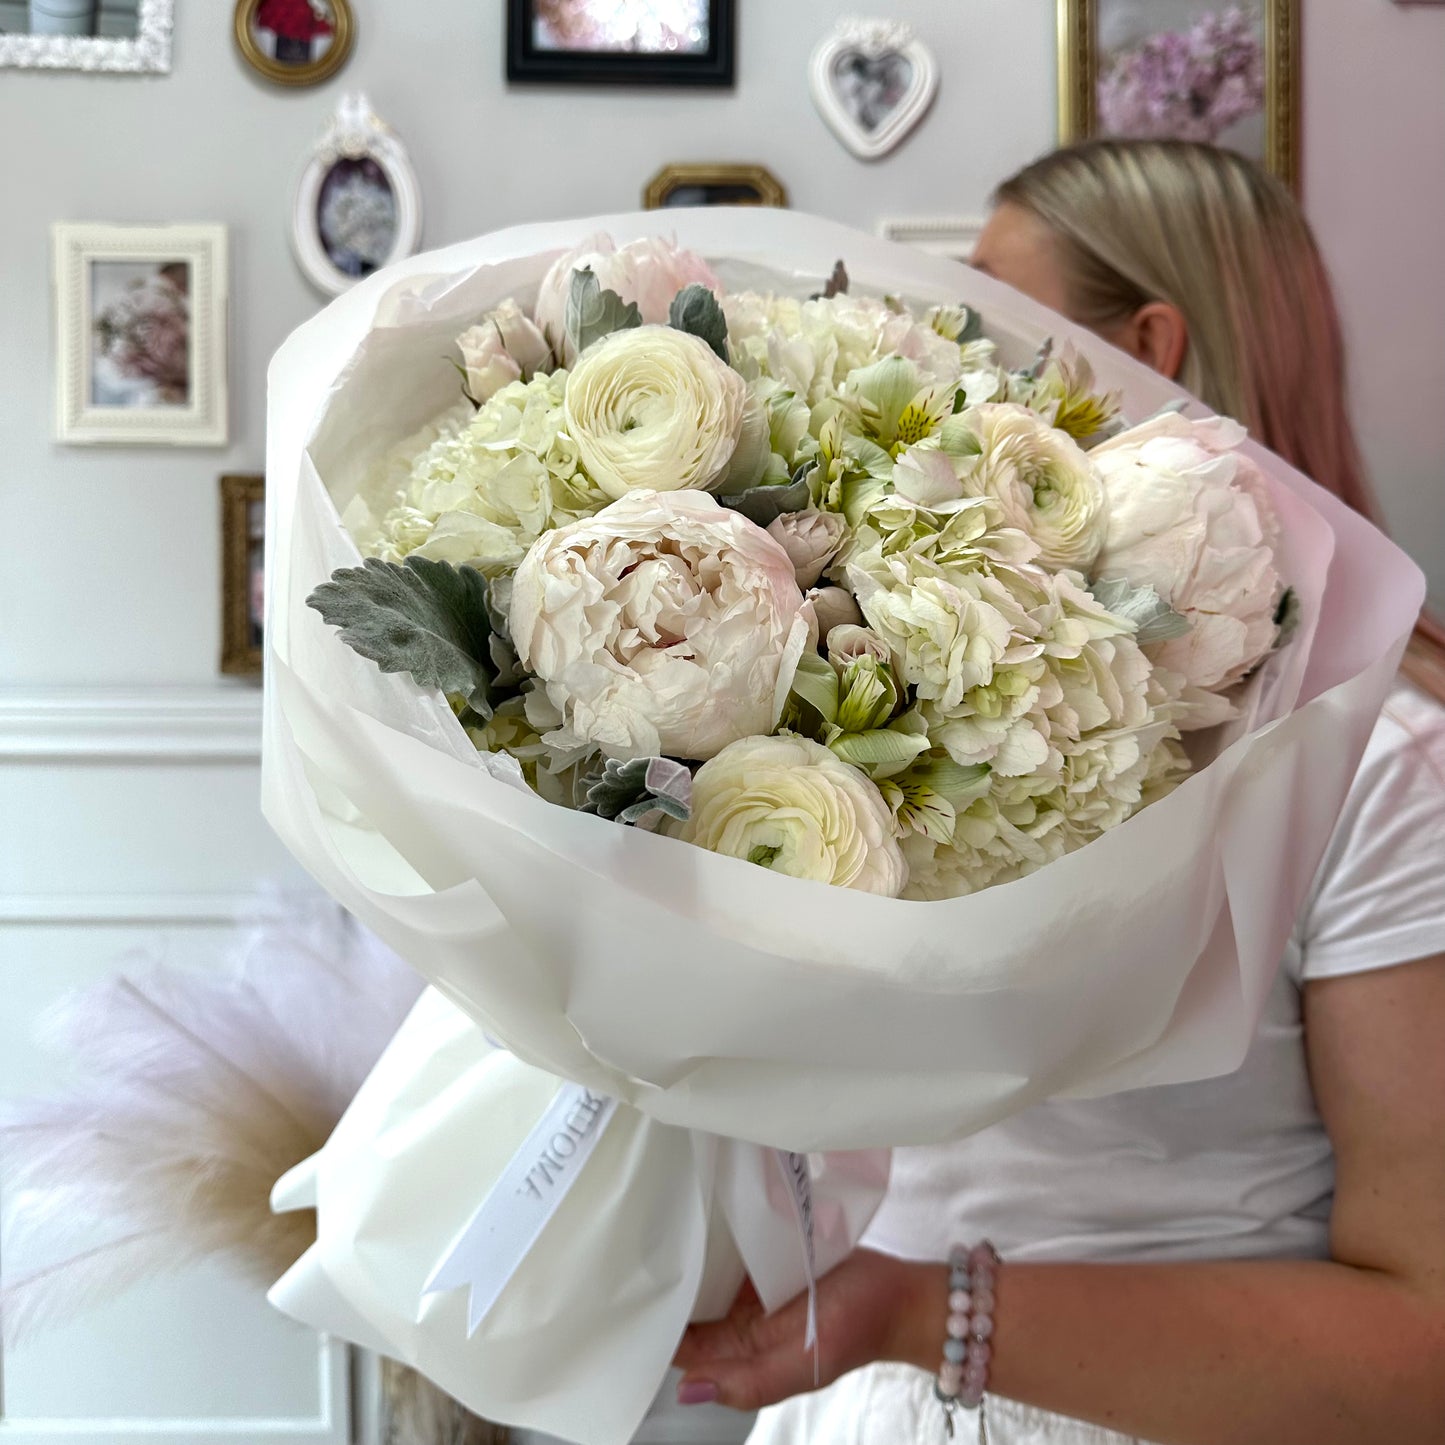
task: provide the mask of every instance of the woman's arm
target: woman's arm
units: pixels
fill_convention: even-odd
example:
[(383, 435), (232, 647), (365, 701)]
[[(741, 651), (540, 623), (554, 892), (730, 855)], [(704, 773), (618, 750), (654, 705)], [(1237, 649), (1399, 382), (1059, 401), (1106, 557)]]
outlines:
[[(1314, 1092), (1337, 1155), (1331, 1261), (1122, 1265), (1004, 1264), (999, 1276), (991, 1389), (1017, 1400), (1170, 1445), (1440, 1445), (1445, 1439), (1445, 957), (1306, 985), (1306, 1034)], [(873, 1359), (901, 1359), (932, 1371), (942, 1350), (946, 1270), (860, 1252), (823, 1281), (820, 1314), (823, 1382)], [(680, 1398), (706, 1397), (709, 1382), (725, 1404), (749, 1409), (813, 1388), (813, 1359), (803, 1354), (801, 1302), (767, 1319), (753, 1300), (744, 1300), (724, 1323), (691, 1329), (677, 1361), (687, 1370)]]

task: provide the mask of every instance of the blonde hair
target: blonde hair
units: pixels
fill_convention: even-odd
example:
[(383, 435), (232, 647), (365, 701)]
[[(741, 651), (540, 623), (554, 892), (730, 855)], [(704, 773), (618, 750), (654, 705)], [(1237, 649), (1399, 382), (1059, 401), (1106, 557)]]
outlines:
[[(1186, 141), (1093, 140), (1046, 155), (999, 186), (994, 201), (1022, 206), (1046, 224), (1057, 239), (1073, 318), (1095, 329), (1109, 328), (1155, 300), (1172, 303), (1185, 317), (1188, 339), (1179, 381), (1212, 407), (1243, 422), (1255, 438), (1378, 525), (1383, 525), (1348, 415), (1342, 333), (1328, 275), (1307, 221), (1287, 188), (1261, 167), (1232, 151)], [(1445, 628), (1427, 616), (1417, 632), (1436, 647), (1445, 646)]]

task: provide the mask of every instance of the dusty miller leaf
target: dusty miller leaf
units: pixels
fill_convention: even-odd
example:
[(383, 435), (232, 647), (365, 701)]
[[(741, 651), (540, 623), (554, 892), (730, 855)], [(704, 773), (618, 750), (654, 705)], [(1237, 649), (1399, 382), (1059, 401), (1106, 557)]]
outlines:
[(1185, 635), (1192, 629), (1188, 619), (1174, 610), (1149, 586), (1133, 587), (1125, 578), (1095, 579), (1089, 589), (1095, 600), (1113, 614), (1134, 623), (1136, 627), (1135, 641), (1142, 646), (1172, 640)]
[(591, 267), (574, 270), (565, 313), (566, 332), (578, 355), (594, 342), (615, 332), (639, 327), (642, 323), (641, 313), (635, 303), (624, 302), (619, 294), (602, 288)]
[(676, 294), (669, 309), (669, 326), (703, 340), (725, 364), (729, 362), (726, 318), (713, 292), (701, 283), (692, 283)]
[(498, 668), (492, 646), (494, 635), (490, 619), (487, 580), (477, 569), (412, 556), (402, 565), (367, 557), (360, 567), (339, 569), (307, 598), (307, 604), (319, 612), (326, 623), (339, 629), (341, 640), (387, 673), (408, 672), (421, 687), (435, 687), (450, 695), (462, 695), (470, 709), (484, 719), (490, 718), (497, 695)]
[(680, 821), (687, 822), (691, 813), (692, 773), (684, 764), (664, 756), (623, 761), (608, 760), (600, 773), (591, 774), (585, 782), (586, 800), (579, 810), (630, 826), (639, 824), (651, 814), (661, 813)]
[(756, 525), (765, 528), (780, 515), (806, 509), (811, 503), (811, 493), (808, 481), (801, 478), (785, 485), (760, 485), (740, 493), (719, 497), (722, 505), (738, 512)]

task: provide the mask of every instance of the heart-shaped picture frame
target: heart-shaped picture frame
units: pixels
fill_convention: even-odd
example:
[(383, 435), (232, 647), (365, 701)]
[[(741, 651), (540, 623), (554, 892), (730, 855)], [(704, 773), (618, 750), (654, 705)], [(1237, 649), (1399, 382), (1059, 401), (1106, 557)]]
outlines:
[(845, 20), (816, 48), (810, 63), (810, 87), (815, 105), (826, 123), (852, 153), (863, 159), (876, 159), (892, 151), (919, 125), (937, 93), (939, 68), (930, 50), (914, 37), (911, 25), (895, 20)]

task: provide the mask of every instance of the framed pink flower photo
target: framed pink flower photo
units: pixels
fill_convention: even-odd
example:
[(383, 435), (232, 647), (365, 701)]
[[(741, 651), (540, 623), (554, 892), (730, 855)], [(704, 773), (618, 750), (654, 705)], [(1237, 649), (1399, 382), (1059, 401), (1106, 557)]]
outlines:
[(226, 307), (226, 231), (220, 226), (144, 227), (58, 224), (53, 231), (57, 336), (56, 439), (66, 443), (221, 446), (227, 442)]
[(1090, 136), (1178, 139), (1221, 145), (1251, 155), (1292, 185), (1296, 181), (1298, 112), (1298, 0), (1059, 0), (1060, 136), (1065, 143)]

